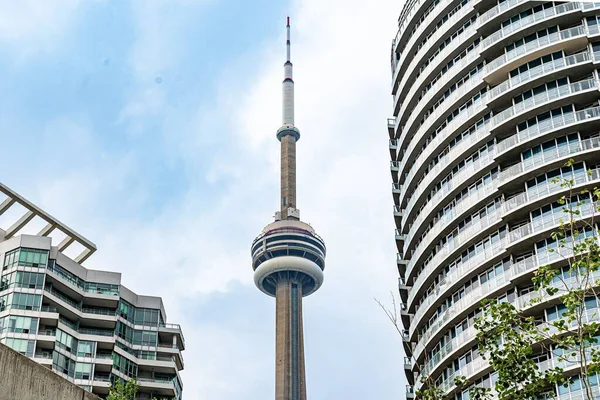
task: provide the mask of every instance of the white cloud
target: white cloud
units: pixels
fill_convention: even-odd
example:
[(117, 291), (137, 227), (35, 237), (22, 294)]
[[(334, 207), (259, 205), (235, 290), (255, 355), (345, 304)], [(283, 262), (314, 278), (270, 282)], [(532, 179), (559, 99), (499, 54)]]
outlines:
[(78, 9), (82, 4), (82, 0), (50, 0), (46, 1), (28, 0), (20, 0), (18, 1), (4, 1), (0, 3), (0, 42), (5, 42), (17, 45), (22, 56), (42, 51), (50, 51), (58, 44), (74, 20)]

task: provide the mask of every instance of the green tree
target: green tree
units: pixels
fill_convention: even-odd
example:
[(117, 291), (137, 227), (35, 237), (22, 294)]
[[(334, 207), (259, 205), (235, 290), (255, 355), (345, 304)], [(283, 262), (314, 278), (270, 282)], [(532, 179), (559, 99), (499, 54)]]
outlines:
[(123, 384), (121, 380), (117, 380), (115, 384), (111, 386), (107, 400), (134, 400), (139, 388), (139, 383), (135, 379), (131, 379), (124, 384)]
[[(135, 379), (131, 379), (124, 383), (119, 378), (115, 384), (111, 386), (107, 400), (135, 400), (137, 393), (139, 389), (139, 383)], [(154, 396), (152, 400), (157, 400)], [(171, 399), (175, 400), (175, 398)]]
[[(559, 229), (552, 233), (550, 239), (557, 245), (548, 250), (554, 263), (538, 268), (534, 273), (532, 282), (537, 293), (530, 301), (518, 305), (490, 300), (483, 302), (483, 314), (476, 322), (480, 352), (498, 374), (494, 388), (499, 399), (524, 400), (543, 398), (544, 393), (555, 384), (569, 385), (569, 379), (562, 374), (566, 368), (579, 370), (586, 399), (594, 398), (590, 378), (600, 370), (600, 356), (598, 342), (600, 327), (598, 321), (600, 274), (600, 251), (598, 231), (595, 227), (594, 215), (599, 211), (600, 193), (599, 189), (576, 191), (574, 179), (557, 178), (553, 182), (566, 194), (559, 199), (563, 214), (559, 221)], [(558, 318), (544, 322), (528, 311), (543, 302), (555, 299), (559, 301)], [(490, 398), (492, 390), (474, 387), (471, 397), (476, 400)], [(545, 353), (552, 355), (552, 362), (541, 368), (534, 360), (532, 356)], [(572, 166), (574, 161), (570, 159), (566, 166)]]

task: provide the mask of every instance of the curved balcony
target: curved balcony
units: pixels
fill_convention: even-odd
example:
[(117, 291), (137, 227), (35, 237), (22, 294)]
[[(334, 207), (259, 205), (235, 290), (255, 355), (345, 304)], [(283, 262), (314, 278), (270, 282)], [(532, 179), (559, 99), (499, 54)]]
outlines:
[[(427, 185), (428, 186), (441, 175), (445, 176), (452, 165), (461, 155), (470, 154), (480, 147), (489, 140), (489, 131), (486, 129), (478, 129), (470, 135), (462, 139), (460, 143), (449, 150), (447, 154), (432, 168), (427, 173), (419, 184)], [(427, 161), (432, 151), (425, 151), (418, 157), (410, 171), (405, 177), (404, 185), (410, 187), (417, 172), (418, 171), (422, 172), (429, 163)], [(407, 245), (412, 246), (412, 238), (414, 235), (409, 226)], [(418, 225), (422, 220), (420, 213), (412, 222), (411, 226)]]
[[(590, 52), (586, 52), (563, 58), (549, 63), (543, 64), (536, 68), (505, 82), (492, 90), (488, 99), (488, 104), (501, 94), (521, 84), (527, 83), (549, 72), (555, 73), (557, 70), (589, 63), (591, 61)], [(597, 88), (597, 83), (592, 80), (587, 81), (574, 83), (567, 89), (557, 89), (541, 94), (506, 110), (494, 118), (494, 122), (498, 124), (508, 118), (536, 105), (531, 103), (539, 104), (550, 101), (556, 98), (595, 89), (584, 86), (589, 83)], [(412, 190), (412, 180), (417, 173), (422, 171), (426, 165), (431, 152), (424, 151), (418, 158), (408, 174), (404, 174), (405, 189), (400, 197), (401, 205), (404, 200), (403, 194)], [(472, 78), (464, 86), (463, 93), (473, 89), (478, 83), (468, 84), (474, 79)], [(447, 159), (452, 159), (452, 157), (444, 157)], [(415, 166), (423, 166), (420, 168), (415, 168)], [(418, 113), (413, 113), (413, 115), (418, 115)], [(478, 74), (473, 77), (481, 75)], [(423, 154), (427, 155), (422, 157)]]
[[(453, 40), (448, 46), (444, 47), (422, 71), (415, 82), (414, 74), (404, 74), (399, 84), (394, 102), (394, 115), (399, 109), (399, 99), (411, 99), (410, 90), (406, 93), (407, 89), (415, 87), (417, 82), (428, 82), (431, 78), (431, 74), (442, 67), (448, 61), (452, 58), (454, 53), (459, 53), (463, 47), (476, 37), (477, 31), (475, 25), (471, 25)], [(418, 71), (423, 60), (419, 58), (413, 58), (406, 71)], [(473, 57), (464, 56), (474, 62), (479, 58), (479, 53), (473, 49), (468, 55), (475, 53)], [(460, 64), (465, 65), (462, 58)], [(419, 84), (419, 88), (422, 86)]]
[[(411, 60), (407, 68), (401, 68), (407, 60), (408, 54), (414, 54), (411, 47), (411, 53), (403, 52), (394, 76), (393, 86), (394, 86), (393, 94), (397, 96), (399, 90), (400, 94), (405, 90), (406, 80), (398, 81), (400, 74), (410, 70), (408, 67), (412, 66), (414, 72), (423, 61), (424, 56), (428, 56), (430, 50), (435, 50), (439, 45), (442, 39), (449, 34), (452, 30), (456, 29), (458, 24), (462, 22), (469, 14), (474, 13), (473, 0), (466, 4), (446, 21), (443, 26), (434, 33), (428, 40), (426, 44)], [(408, 97), (396, 96), (402, 104), (398, 104), (395, 100), (394, 108), (396, 111), (398, 107), (406, 109), (405, 100), (406, 99), (411, 101), (412, 97)], [(435, 17), (439, 17), (439, 14), (431, 13), (427, 18)], [(403, 113), (397, 114), (404, 120)], [(450, 2), (447, 3), (451, 6)]]
[[(489, 129), (492, 130), (496, 129), (500, 126), (505, 126), (506, 122), (524, 113), (529, 112), (542, 105), (551, 103), (559, 99), (563, 99), (577, 94), (594, 93), (598, 92), (599, 86), (595, 79), (591, 79), (566, 85), (541, 93), (511, 107), (498, 114), (492, 118), (492, 122)], [(430, 189), (430, 185), (426, 185), (421, 183), (408, 202), (406, 207), (407, 221), (409, 220), (416, 202), (421, 198), (426, 190)], [(474, 104), (470, 113), (466, 110), (463, 117), (458, 117), (443, 129), (448, 131), (448, 127), (453, 123), (460, 124), (471, 115), (478, 114), (483, 106)], [(404, 184), (400, 195), (408, 190), (408, 185)], [(430, 183), (437, 177), (432, 175), (426, 182)]]
[(557, 87), (538, 94), (531, 97), (506, 109), (492, 117), (492, 124), (489, 130), (493, 131), (501, 127), (506, 127), (508, 122), (519, 116), (531, 111), (542, 106), (570, 96), (583, 94), (587, 92), (595, 94), (599, 89), (598, 82), (594, 79), (589, 79)]
[[(546, 104), (575, 95), (579, 95), (589, 93), (595, 94), (600, 88), (597, 81), (593, 79), (587, 80), (566, 85), (541, 93), (511, 107), (493, 117), (488, 129), (494, 130), (503, 125), (508, 121), (524, 113), (530, 112), (534, 109), (542, 105)], [(420, 198), (425, 190), (429, 189), (433, 181), (439, 177), (435, 174), (431, 174), (435, 170), (439, 171), (448, 166), (449, 161), (436, 165), (432, 171), (427, 174), (425, 181), (420, 183), (416, 191), (412, 192), (412, 196), (406, 207), (406, 214), (410, 217), (416, 199)], [(471, 135), (470, 141), (476, 142), (487, 136), (487, 126), (480, 126), (477, 132)], [(402, 202), (402, 196), (412, 189), (409, 183), (408, 178), (412, 180), (415, 174), (411, 172), (407, 176), (407, 178), (400, 194), (400, 199)], [(425, 165), (426, 159), (431, 153), (430, 151), (419, 156), (419, 163), (414, 165)], [(584, 113), (585, 119), (588, 119), (599, 114), (595, 108)], [(523, 134), (518, 134), (500, 143), (508, 142), (502, 146), (502, 149), (506, 148), (510, 143), (519, 138), (510, 139), (515, 136), (523, 137)], [(427, 146), (435, 149), (435, 144), (440, 143), (445, 136), (440, 133), (436, 138), (441, 137), (436, 143), (432, 142)], [(446, 156), (446, 160), (458, 161), (455, 157)], [(577, 119), (583, 113), (580, 111), (575, 118)], [(461, 123), (461, 119), (457, 117), (457, 124)], [(474, 109), (472, 113), (481, 112)], [(460, 154), (456, 150), (453, 154)], [(398, 170), (403, 171), (400, 165)], [(448, 126), (442, 131), (447, 131)], [(425, 160), (420, 160), (422, 155)], [(453, 132), (447, 132), (448, 135)], [(464, 147), (468, 147), (465, 143)]]
[[(409, 256), (410, 260), (407, 267), (408, 277), (410, 275), (415, 265), (417, 265), (422, 262), (422, 258), (429, 249), (432, 243), (438, 243), (433, 236), (437, 236), (441, 231), (443, 227), (447, 227), (450, 225), (444, 224), (447, 226), (440, 225), (434, 230), (430, 230), (427, 235)], [(447, 242), (443, 247), (445, 247), (450, 243), (458, 241), (457, 244), (463, 239), (459, 239), (466, 235), (465, 240), (474, 240), (477, 234), (499, 222), (501, 222), (493, 211), (493, 213), (485, 217), (471, 227), (466, 229), (455, 237), (451, 242)], [(448, 218), (449, 222), (454, 220), (449, 218)]]
[(510, 151), (519, 149), (532, 140), (548, 134), (551, 132), (559, 130), (566, 130), (577, 125), (585, 123), (596, 124), (600, 118), (600, 107), (596, 106), (571, 113), (563, 114), (558, 116), (552, 117), (507, 138), (496, 145), (497, 157)]
[[(428, 174), (428, 179), (418, 185), (412, 194), (405, 208), (405, 214), (407, 218), (403, 222), (403, 232), (406, 232), (409, 225), (414, 225), (410, 218), (415, 218), (413, 214), (415, 213), (415, 205), (424, 198), (424, 197), (431, 189), (431, 184), (434, 183), (435, 176)], [(444, 139), (448, 139), (450, 135), (454, 131), (453, 127), (456, 125), (461, 125), (468, 121), (469, 115), (474, 116), (478, 115), (482, 110), (484, 106), (480, 105), (473, 107), (472, 112), (466, 111), (462, 117), (458, 117), (449, 124), (439, 133), (440, 143)], [(444, 196), (463, 184), (465, 182), (457, 183), (454, 178), (449, 181), (439, 190), (434, 195), (425, 207), (421, 210), (420, 215), (430, 203), (434, 204), (442, 200)], [(479, 169), (475, 169), (475, 164), (479, 167), (484, 167), (484, 162), (492, 162), (484, 156), (469, 166), (458, 172), (462, 177), (466, 176), (465, 170), (469, 170), (473, 174), (479, 173)], [(488, 124), (484, 124), (477, 129), (484, 129)], [(422, 183), (428, 183), (427, 187)], [(405, 190), (403, 185), (402, 190)]]
[(490, 9), (484, 13), (480, 17), (480, 25), (483, 25), (502, 14), (519, 5), (529, 0), (508, 0), (501, 3)]
[[(428, 234), (425, 240), (439, 235), (450, 223), (454, 222), (459, 218), (463, 218), (476, 207), (477, 204), (481, 204), (497, 192), (497, 185), (495, 180), (491, 183), (484, 186), (463, 199), (455, 205), (455, 207), (443, 216), (431, 229), (431, 236)], [(408, 302), (410, 307), (419, 290), (412, 290)], [(415, 281), (415, 286), (422, 280), (422, 274), (420, 274)]]
[[(541, 198), (557, 192), (565, 191), (565, 189), (559, 185), (551, 182), (547, 182), (536, 186), (504, 202), (502, 206), (506, 214), (527, 204), (536, 202)], [(582, 185), (597, 179), (597, 170), (594, 170), (590, 176), (586, 173), (581, 173), (573, 175), (571, 178), (575, 186)]]
[(407, 28), (413, 23), (412, 18), (416, 16), (418, 11), (418, 15), (422, 14), (421, 8), (427, 0), (415, 0), (411, 6), (409, 11), (405, 15), (401, 15), (401, 19), (399, 21), (399, 26), (398, 31), (394, 40), (395, 45), (398, 46), (406, 40), (408, 40), (405, 36), (409, 30)]
[[(451, 394), (456, 388), (454, 381), (456, 377), (465, 377), (468, 379), (474, 376), (487, 372), (491, 370), (489, 363), (481, 357), (478, 357), (471, 362), (449, 376), (439, 385), (437, 387), (443, 391), (447, 395)], [(574, 370), (580, 367), (576, 364), (565, 360), (549, 359), (538, 364), (539, 369), (543, 371), (550, 368), (559, 367), (566, 371)], [(583, 314), (584, 323), (597, 322), (598, 309), (590, 309)], [(571, 329), (575, 324), (568, 324)], [(546, 323), (542, 326), (548, 326)], [(416, 385), (414, 389), (418, 389)], [(565, 397), (568, 399), (571, 397)]]
[[(503, 125), (502, 124), (523, 112), (528, 111), (543, 104), (577, 93), (592, 92), (597, 88), (597, 83), (590, 80), (568, 85), (568, 89), (557, 88), (533, 97), (506, 110), (494, 117), (493, 130)], [(403, 138), (411, 140), (405, 155), (401, 161), (400, 171), (404, 171), (414, 149), (411, 146), (415, 138), (421, 138), (421, 132), (427, 132), (445, 110), (446, 112), (448, 108), (441, 105), (427, 118), (428, 124), (424, 124), (425, 128), (421, 126), (415, 135), (407, 135), (411, 131), (410, 126), (414, 120), (421, 115), (417, 112), (412, 113), (410, 124), (407, 122), (408, 129), (403, 129)], [(456, 96), (451, 96), (452, 99), (458, 98), (478, 85), (477, 79), (470, 79), (457, 94)], [(587, 62), (587, 56), (582, 54), (566, 58), (564, 63), (568, 65), (579, 64)], [(512, 79), (508, 85), (501, 85), (502, 87), (494, 92), (494, 97), (488, 96), (488, 103), (500, 94), (514, 86)], [(401, 175), (401, 177), (412, 178), (417, 172)], [(552, 66), (559, 69), (561, 62), (555, 62)], [(409, 191), (412, 185), (405, 185), (405, 192)], [(403, 203), (405, 195), (401, 193), (400, 199)], [(414, 165), (425, 165), (425, 162), (422, 161)], [(405, 145), (404, 140), (401, 140), (401, 149)], [(530, 79), (534, 75), (533, 71), (532, 74), (527, 75)], [(541, 70), (547, 71), (553, 68), (546, 68)], [(523, 83), (527, 79), (522, 79), (519, 83)], [(450, 98), (444, 102), (450, 104)], [(423, 151), (429, 156), (431, 152)], [(426, 147), (432, 147), (433, 142)], [(441, 140), (436, 141), (438, 144)], [(590, 87), (586, 87), (589, 83)]]
[(526, 28), (539, 24), (539, 22), (548, 20), (555, 17), (574, 12), (578, 12), (582, 10), (582, 5), (578, 2), (569, 2), (571, 3), (560, 4), (550, 8), (547, 8), (513, 22), (485, 38), (482, 42), (482, 52), (490, 48), (494, 44), (505, 40)]
[[(558, 211), (547, 215), (541, 218), (527, 224), (509, 233), (509, 239), (504, 241), (506, 249), (511, 247), (515, 244), (532, 235), (547, 231), (548, 229), (560, 226), (565, 216), (564, 212)], [(461, 312), (470, 308), (477, 301), (476, 293), (488, 295), (494, 292), (496, 288), (488, 285), (479, 287), (461, 299), (465, 299), (458, 308)], [(436, 296), (431, 296), (431, 300), (427, 299), (414, 315), (412, 322), (415, 326), (419, 325), (422, 318), (431, 309), (431, 305), (444, 296), (450, 296), (452, 291), (444, 291)], [(581, 215), (577, 218), (587, 218), (592, 217), (595, 213), (594, 205), (587, 204), (580, 207)], [(459, 283), (460, 279), (469, 275), (453, 276), (457, 279), (454, 283)], [(498, 218), (495, 222), (502, 222)], [(506, 273), (499, 275), (500, 276), (505, 275)], [(519, 275), (523, 272), (522, 270)]]
[(537, 170), (543, 165), (550, 164), (567, 157), (572, 158), (576, 158), (577, 153), (582, 153), (600, 148), (600, 137), (595, 137), (580, 141), (574, 142), (539, 153), (535, 156), (520, 163), (514, 165), (501, 172), (498, 177), (499, 185), (500, 186), (520, 175)]
[[(412, 100), (416, 98), (415, 93), (417, 89), (421, 89), (423, 83), (429, 80), (431, 71), (435, 66), (439, 66), (439, 63), (430, 63), (417, 79), (417, 81), (412, 83), (408, 95), (402, 96), (406, 85), (409, 80), (405, 78), (398, 86), (402, 88), (399, 95), (394, 98), (394, 110), (399, 114), (402, 123), (405, 119), (405, 115), (413, 115), (413, 112), (409, 113), (406, 112), (407, 108), (415, 109), (415, 105)], [(475, 26), (479, 29), (491, 20), (500, 15), (526, 2), (525, 0), (514, 0), (509, 2), (505, 2), (489, 10), (477, 19)], [(511, 28), (505, 28), (495, 34), (491, 35), (487, 38), (486, 47), (505, 39), (507, 35), (517, 32), (520, 29), (535, 24), (537, 20), (525, 18)], [(436, 88), (431, 88), (427, 93), (439, 93), (443, 87), (455, 78), (456, 73), (453, 74), (449, 71), (445, 74), (446, 78), (438, 85), (436, 82)], [(451, 19), (461, 20), (472, 11), (472, 5), (466, 5), (458, 12)], [(479, 58), (479, 53), (485, 49), (480, 45), (478, 51), (473, 50), (474, 55), (471, 57), (465, 57), (471, 62)], [(548, 12), (542, 16), (536, 13), (538, 20), (551, 17), (553, 12)], [(439, 46), (438, 40), (441, 38), (437, 36), (429, 40), (429, 42)], [(414, 71), (422, 61), (420, 58), (416, 65), (411, 64)], [(398, 102), (400, 98), (403, 100), (398, 113)], [(448, 27), (455, 27), (456, 21), (453, 20)], [(461, 68), (470, 63), (460, 61)], [(438, 31), (440, 35), (449, 33), (447, 31), (443, 32)], [(429, 106), (430, 97), (424, 105)], [(419, 104), (422, 104), (424, 99), (417, 100)], [(466, 38), (461, 38), (459, 42), (466, 41)], [(438, 56), (444, 53), (445, 58), (444, 48)], [(398, 73), (399, 69), (395, 71)], [(397, 134), (396, 137), (401, 136)]]
[(556, 73), (563, 70), (570, 70), (574, 67), (587, 64), (591, 64), (592, 58), (589, 51), (586, 51), (565, 57), (545, 63), (518, 74), (518, 75), (505, 81), (491, 89), (489, 93), (489, 102), (492, 102), (500, 97), (501, 95), (506, 94), (520, 87), (525, 84), (530, 83), (544, 76)]
[[(419, 81), (412, 84), (408, 96), (397, 95), (397, 89), (402, 87), (401, 94), (405, 91), (406, 81), (397, 84), (399, 72), (399, 68), (394, 70), (393, 88), (394, 88), (393, 94), (397, 97), (394, 98), (394, 110), (398, 112), (399, 100), (402, 99), (401, 109), (398, 114), (402, 119), (408, 105), (403, 99), (409, 99), (409, 101), (415, 98), (414, 91), (422, 86), (423, 82), (430, 79), (429, 74), (432, 69), (427, 69), (420, 75), (426, 75)], [(527, 0), (510, 0), (495, 6), (479, 16), (475, 25), (476, 29), (480, 29), (484, 26), (500, 16), (521, 5), (526, 3)], [(455, 28), (456, 23), (466, 17), (473, 9), (473, 3), (469, 3), (464, 6), (443, 25), (449, 27), (439, 34), (435, 33), (436, 37), (427, 41), (435, 45), (439, 45), (438, 41), (448, 32), (450, 28)], [(418, 65), (412, 65), (414, 71), (422, 61), (420, 58)], [(479, 57), (479, 51), (477, 53), (475, 59)], [(413, 103), (411, 108), (414, 108)]]
[[(564, 215), (563, 211), (558, 211), (545, 217), (524, 225), (512, 231), (508, 232), (506, 237), (490, 247), (496, 250), (494, 254), (493, 258), (497, 258), (505, 256), (506, 250), (521, 242), (534, 236), (546, 232), (559, 226)], [(447, 326), (450, 318), (456, 318), (466, 313), (476, 305), (475, 300), (475, 296), (465, 296), (455, 303), (445, 311), (443, 316), (438, 318), (419, 339), (419, 342), (428, 342), (432, 338), (439, 334), (441, 330)], [(579, 208), (581, 213), (577, 219), (586, 219), (598, 214), (593, 204), (586, 204)], [(463, 273), (459, 278), (466, 276), (476, 270), (483, 270), (493, 262), (487, 258), (485, 262), (480, 262), (478, 266), (474, 269), (467, 270), (463, 267), (461, 268)], [(431, 309), (431, 305), (435, 304), (435, 300), (450, 295), (451, 290), (445, 290), (434, 299), (428, 301), (427, 309)], [(416, 313), (409, 332), (410, 337), (412, 338), (419, 324), (416, 318)], [(557, 256), (562, 260), (564, 255), (558, 254)], [(548, 253), (551, 254), (550, 258), (558, 253)], [(472, 293), (478, 293), (476, 288)], [(548, 261), (548, 256), (543, 260)], [(415, 356), (417, 353), (415, 346)], [(474, 264), (469, 263), (470, 267)], [(480, 258), (476, 256), (472, 258)], [(425, 313), (420, 313), (421, 316)]]
[(587, 44), (587, 34), (585, 26), (581, 25), (572, 28), (547, 35), (525, 44), (506, 53), (487, 64), (484, 69), (486, 73), (485, 80), (491, 85), (496, 85), (503, 81), (508, 74), (508, 72), (517, 66), (541, 56), (558, 50), (573, 51), (583, 47)]
[(420, 49), (415, 52), (416, 45), (422, 41), (425, 36), (425, 32), (431, 30), (434, 26), (434, 21), (447, 10), (452, 9), (455, 5), (450, 1), (442, 1), (435, 6), (434, 11), (430, 12), (411, 37), (407, 42), (397, 62), (394, 72), (392, 94), (396, 94), (399, 86), (397, 79), (401, 75), (407, 71), (407, 59), (412, 56), (411, 63), (417, 58), (422, 59), (424, 55), (427, 56), (428, 52), (439, 45), (439, 41), (449, 34), (450, 30), (456, 28), (456, 24), (462, 21), (469, 13), (475, 12), (472, 4), (473, 0), (469, 0), (459, 11), (454, 14), (439, 27), (434, 33), (429, 35), (426, 44)]
[[(450, 104), (450, 108), (454, 108), (458, 102), (463, 102), (468, 98), (472, 97), (475, 91), (480, 88), (483, 82), (480, 78), (481, 74), (476, 74), (462, 86), (454, 92), (435, 110), (427, 117), (424, 125), (430, 126), (438, 122), (443, 113), (447, 111), (448, 108), (446, 103)], [(405, 177), (399, 182), (405, 184), (405, 189), (400, 197), (400, 204), (404, 204), (406, 193), (412, 191), (412, 179), (417, 173), (417, 171), (422, 172), (427, 165), (415, 163), (411, 167), (408, 173), (403, 175)], [(411, 116), (412, 122), (417, 118), (421, 118), (422, 114), (419, 112), (422, 110), (414, 110)], [(417, 132), (421, 131), (421, 127), (419, 127)], [(406, 132), (413, 131), (410, 128)]]
[[(546, 182), (503, 202), (500, 206), (502, 209), (502, 218), (504, 218), (510, 213), (522, 208), (529, 203), (537, 202), (541, 199), (555, 193), (567, 190), (559, 185), (550, 182)], [(414, 281), (407, 303), (410, 310), (415, 299), (421, 294), (425, 282), (430, 279), (439, 266), (436, 254)], [(591, 174), (584, 172), (572, 175), (574, 189), (583, 188), (593, 182), (600, 180), (600, 169), (593, 169)], [(469, 259), (467, 262), (468, 268), (463, 263), (459, 268), (460, 276), (467, 276), (468, 273), (474, 271), (470, 268), (481, 266), (487, 258), (491, 258), (493, 254), (488, 254), (487, 250), (482, 253), (486, 255), (482, 259), (478, 256), (473, 257), (476, 261), (474, 265)], [(453, 282), (446, 278), (443, 282)], [(495, 189), (497, 185), (491, 185)], [(493, 183), (497, 183), (496, 179)]]
[[(572, 256), (572, 252), (564, 252), (563, 254), (555, 253), (549, 253), (540, 259), (535, 255), (512, 265), (511, 268), (496, 276), (466, 295), (444, 312), (453, 315), (463, 314), (463, 308), (471, 309), (474, 304), (478, 304), (483, 300), (502, 293), (512, 286), (512, 281), (523, 276), (530, 274), (541, 266), (563, 261), (565, 257)], [(453, 354), (459, 350), (468, 348), (469, 344), (476, 341), (476, 330), (471, 326), (434, 354), (423, 367), (423, 373), (428, 374), (435, 373), (438, 367)], [(520, 309), (526, 309), (533, 305), (530, 301), (535, 297), (540, 296), (539, 292), (532, 292), (516, 297), (513, 301)], [(415, 359), (419, 360), (427, 342), (423, 337), (415, 347)], [(600, 272), (595, 272), (596, 277), (600, 277)], [(576, 282), (574, 276), (571, 281)], [(556, 285), (563, 285), (562, 281)], [(546, 301), (552, 300), (549, 297)]]

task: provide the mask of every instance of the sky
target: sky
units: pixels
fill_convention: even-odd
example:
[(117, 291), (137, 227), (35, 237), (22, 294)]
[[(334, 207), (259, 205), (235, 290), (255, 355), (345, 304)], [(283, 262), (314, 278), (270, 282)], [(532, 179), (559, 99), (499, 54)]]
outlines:
[(238, 0), (22, 0), (0, 3), (0, 125), (3, 160), (1, 181), (95, 243), (99, 250), (83, 264), (88, 268), (121, 272), (124, 284), (137, 293), (163, 297), (169, 322), (181, 324), (186, 340), (185, 369), (182, 373), (184, 399), (262, 400), (274, 394), (274, 299), (263, 294), (253, 284), (249, 246), (279, 207), (279, 143), (274, 135), (281, 124), (281, 85), (285, 55), (285, 16), (292, 18), (292, 57), (296, 87), (296, 124), (303, 134), (298, 144), (298, 205), (303, 220), (310, 223), (328, 244), (324, 284), (318, 292), (303, 300), (307, 386), (309, 399), (399, 399), (405, 392), (401, 340), (373, 298), (390, 303), (390, 292), (398, 293), (386, 118), (392, 114), (390, 48), (402, 3), (394, 0), (255, 0), (251, 2)]

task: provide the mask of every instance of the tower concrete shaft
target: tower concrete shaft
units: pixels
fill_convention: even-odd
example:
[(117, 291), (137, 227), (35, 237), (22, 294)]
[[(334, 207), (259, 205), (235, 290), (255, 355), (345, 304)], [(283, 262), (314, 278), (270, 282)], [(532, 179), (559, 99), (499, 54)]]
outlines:
[(288, 208), (296, 209), (296, 138), (291, 135), (287, 135), (281, 138), (281, 219), (287, 219), (291, 217), (288, 214)]
[(291, 278), (282, 278), (277, 281), (276, 292), (276, 375), (275, 400), (306, 400), (305, 368), (302, 315), (302, 284), (295, 279)]

